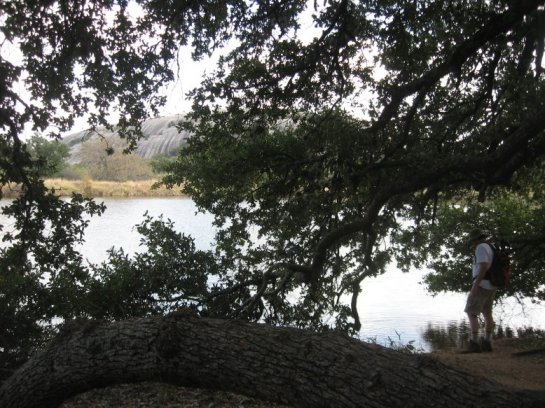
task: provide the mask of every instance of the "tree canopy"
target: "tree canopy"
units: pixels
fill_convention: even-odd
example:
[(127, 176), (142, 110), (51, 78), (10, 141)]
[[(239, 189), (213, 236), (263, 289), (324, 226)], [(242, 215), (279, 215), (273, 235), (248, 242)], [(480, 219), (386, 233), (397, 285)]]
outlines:
[[(219, 225), (227, 225), (219, 238), (219, 247), (236, 260), (233, 276), (237, 284), (252, 288), (252, 297), (240, 300), (241, 308), (261, 307), (260, 318), (319, 327), (325, 315), (338, 315), (338, 324), (360, 329), (356, 305), (361, 280), (383, 272), (387, 263), (393, 259), (406, 266), (446, 253), (466, 262), (465, 235), (473, 226), (483, 226), (502, 233), (501, 238), (517, 241), (529, 230), (522, 225), (543, 209), (540, 200), (527, 197), (541, 190), (541, 156), (544, 150), (543, 59), (543, 2), (359, 2), (341, 1), (315, 5), (312, 14), (318, 33), (309, 41), (298, 38), (294, 9), (277, 4), (275, 10), (262, 6), (262, 15), (274, 15), (273, 22), (260, 20), (258, 34), (252, 24), (240, 34), (241, 44), (220, 61), (220, 68), (195, 93), (194, 109), (186, 126), (196, 134), (187, 148), (182, 151), (166, 182), (181, 184), (200, 206), (215, 214)], [(540, 256), (532, 256), (532, 288), (517, 286), (526, 278), (515, 279), (512, 292), (543, 298), (544, 275)], [(510, 219), (508, 204), (526, 198), (528, 212)], [(454, 273), (443, 265), (435, 283)], [(450, 213), (448, 228), (444, 212), (457, 207), (464, 217)], [(484, 207), (487, 198), (495, 198), (493, 208)], [(441, 285), (439, 289), (459, 289), (463, 286)], [(297, 293), (297, 302), (291, 301), (287, 293)], [(528, 268), (521, 259), (520, 270)]]
[[(424, 264), (431, 258), (437, 268), (428, 279), (433, 290), (461, 290), (462, 278), (451, 266), (461, 263), (465, 232), (474, 226), (486, 227), (514, 243), (517, 265), (536, 279), (515, 279), (511, 293), (543, 299), (542, 236), (543, 155), (545, 151), (545, 83), (542, 76), (545, 33), (545, 0), (443, 1), (231, 1), (185, 2), (95, 0), (84, 2), (1, 2), (0, 117), (0, 173), (2, 186), (21, 182), (24, 193), (4, 211), (16, 218), (16, 232), (5, 235), (1, 256), (2, 295), (5, 327), (34, 328), (38, 333), (51, 318), (96, 315), (82, 307), (98, 289), (89, 283), (92, 274), (71, 247), (83, 234), (85, 212), (100, 213), (101, 207), (79, 197), (64, 203), (44, 188), (22, 136), (26, 128), (57, 134), (70, 128), (76, 118), (87, 115), (90, 126), (110, 125), (110, 112), (119, 112), (118, 131), (134, 145), (141, 134), (139, 124), (166, 102), (161, 88), (175, 78), (178, 49), (191, 46), (195, 60), (220, 52), (217, 67), (192, 94), (194, 106), (182, 126), (194, 134), (169, 171), (165, 184), (182, 187), (202, 209), (213, 213), (220, 228), (214, 253), (198, 254), (187, 240), (161, 229), (142, 228), (151, 240), (159, 229), (166, 239), (155, 240), (159, 252), (188, 258), (186, 263), (153, 270), (159, 282), (170, 267), (173, 285), (145, 282), (125, 298), (155, 303), (148, 308), (134, 308), (136, 314), (156, 313), (156, 306), (190, 304), (202, 313), (318, 329), (325, 329), (324, 316), (334, 316), (336, 327), (356, 331), (361, 328), (356, 305), (362, 279), (382, 273), (393, 258), (402, 266)], [(161, 265), (159, 255), (130, 260), (123, 253), (115, 255), (116, 267), (96, 269), (98, 286), (110, 281), (127, 290), (135, 265)], [(181, 289), (187, 266), (199, 272)], [(7, 46), (19, 49), (20, 59), (5, 52)], [(0, 347), (20, 353), (20, 344)], [(212, 273), (214, 281), (207, 281), (200, 273)], [(67, 298), (78, 299), (70, 309)], [(5, 338), (17, 339), (12, 330)], [(120, 316), (103, 310), (105, 316)]]

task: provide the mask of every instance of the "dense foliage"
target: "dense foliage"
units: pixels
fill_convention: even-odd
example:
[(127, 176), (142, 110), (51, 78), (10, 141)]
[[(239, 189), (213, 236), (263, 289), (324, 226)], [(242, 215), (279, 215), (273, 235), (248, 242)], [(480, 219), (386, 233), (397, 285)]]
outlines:
[(466, 273), (470, 253), (467, 249), (467, 244), (463, 228), (478, 224), (490, 234), (488, 241), (494, 243), (507, 243), (511, 250), (514, 275), (511, 284), (501, 292), (502, 296), (508, 295), (540, 301), (545, 300), (545, 259), (542, 255), (545, 248), (545, 227), (544, 186), (545, 176), (542, 166), (537, 166), (528, 174), (517, 174), (513, 181), (512, 189), (496, 189), (485, 202), (478, 201), (476, 195), (473, 200), (443, 203), (437, 209), (436, 222), (418, 231), (411, 231), (416, 235), (423, 234), (427, 237), (419, 256), (421, 260), (423, 255), (429, 255), (432, 260), (431, 265), (432, 272), (427, 276), (426, 281), (432, 291), (464, 291), (469, 288)]
[[(430, 259), (433, 272), (428, 279), (432, 290), (466, 290), (471, 256), (466, 243), (466, 232), (478, 225), (513, 242), (517, 274), (509, 293), (543, 299), (542, 223), (530, 221), (542, 214), (543, 172), (539, 169), (545, 146), (545, 117), (543, 69), (543, 2), (360, 2), (338, 1), (315, 7), (313, 16), (317, 29), (316, 36), (306, 42), (296, 36), (295, 9), (276, 4), (274, 24), (250, 17), (252, 24), (242, 24), (241, 44), (221, 60), (217, 74), (211, 75), (195, 93), (194, 111), (185, 127), (196, 133), (188, 148), (182, 151), (167, 183), (180, 183), (201, 207), (215, 214), (219, 225), (227, 225), (219, 235), (219, 249), (236, 261), (231, 275), (240, 286), (252, 288), (253, 298), (240, 300), (242, 309), (260, 308), (261, 319), (320, 328), (325, 315), (335, 315), (339, 326), (360, 329), (356, 305), (361, 280), (381, 272), (393, 258), (402, 266), (423, 265)], [(261, 13), (273, 12), (263, 5)]]
[(59, 141), (55, 140), (51, 141), (43, 137), (35, 135), (28, 141), (28, 150), (35, 163), (34, 167), (38, 173), (38, 175), (45, 178), (53, 176), (56, 174), (66, 166), (66, 161), (69, 156), (69, 149), (67, 145)]
[[(180, 305), (190, 305), (200, 312), (323, 329), (325, 316), (334, 316), (336, 327), (358, 331), (357, 299), (362, 279), (384, 272), (385, 265), (394, 258), (404, 267), (432, 260), (435, 271), (428, 279), (433, 290), (461, 290), (464, 233), (477, 224), (512, 240), (518, 267), (533, 278), (516, 278), (511, 293), (543, 299), (542, 236), (543, 155), (545, 151), (544, 0), (446, 1), (247, 1), (167, 2), (146, 0), (124, 1), (98, 0), (84, 2), (22, 1), (0, 2), (0, 96), (0, 185), (22, 184), (22, 195), (3, 211), (14, 218), (14, 227), (4, 233), (0, 259), (1, 344), (2, 367), (13, 367), (59, 318), (89, 317), (120, 318), (135, 314), (165, 313)], [(214, 213), (219, 229), (216, 253), (196, 252), (188, 237), (174, 235), (168, 225), (147, 220), (141, 228), (150, 251), (130, 259), (124, 252), (113, 252), (109, 264), (88, 267), (72, 249), (83, 233), (85, 214), (100, 213), (101, 208), (78, 196), (63, 202), (44, 189), (38, 170), (42, 161), (33, 157), (22, 138), (25, 128), (56, 134), (72, 127), (75, 118), (86, 115), (90, 126), (109, 125), (111, 111), (119, 114), (117, 129), (133, 145), (141, 134), (140, 123), (164, 104), (161, 88), (174, 78), (179, 47), (190, 46), (196, 59), (221, 51), (217, 69), (193, 92), (194, 108), (183, 126), (195, 134), (176, 162), (165, 166), (171, 171), (164, 183), (183, 186), (201, 208)]]

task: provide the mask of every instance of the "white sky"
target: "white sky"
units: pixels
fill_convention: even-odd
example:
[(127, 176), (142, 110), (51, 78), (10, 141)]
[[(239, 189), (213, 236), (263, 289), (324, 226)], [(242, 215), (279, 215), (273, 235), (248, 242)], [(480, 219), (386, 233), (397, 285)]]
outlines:
[[(191, 101), (182, 96), (199, 86), (205, 75), (213, 72), (216, 66), (220, 53), (224, 53), (228, 50), (234, 48), (234, 44), (230, 43), (228, 46), (212, 56), (196, 62), (191, 59), (191, 47), (185, 47), (180, 51), (180, 55), (178, 60), (179, 66), (179, 76), (174, 83), (165, 88), (164, 92), (168, 97), (167, 103), (161, 111), (161, 115), (166, 116), (187, 112), (191, 109)], [(303, 43), (312, 41), (319, 32), (314, 26), (312, 19), (311, 12), (314, 6), (314, 0), (309, 0), (307, 11), (301, 15), (300, 20), (301, 29), (298, 35)]]

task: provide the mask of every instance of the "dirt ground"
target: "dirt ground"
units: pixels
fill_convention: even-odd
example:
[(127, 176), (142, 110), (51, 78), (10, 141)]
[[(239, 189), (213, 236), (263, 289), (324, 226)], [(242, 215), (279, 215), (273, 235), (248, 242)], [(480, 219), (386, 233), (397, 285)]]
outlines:
[[(509, 387), (521, 389), (545, 391), (545, 346), (543, 340), (537, 341), (514, 339), (501, 339), (493, 342), (493, 353), (462, 354), (459, 349), (440, 350), (431, 354), (444, 363), (458, 367), (464, 370), (487, 378)], [(526, 355), (515, 355), (522, 352), (531, 353)]]

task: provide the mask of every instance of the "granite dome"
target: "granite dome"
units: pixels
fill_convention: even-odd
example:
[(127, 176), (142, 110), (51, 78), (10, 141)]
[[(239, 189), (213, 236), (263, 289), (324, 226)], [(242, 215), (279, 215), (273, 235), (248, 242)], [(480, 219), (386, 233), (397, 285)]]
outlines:
[[(189, 133), (185, 131), (180, 132), (176, 129), (176, 125), (183, 115), (173, 115), (169, 116), (150, 119), (143, 123), (142, 127), (144, 138), (139, 141), (134, 153), (141, 157), (148, 159), (158, 155), (174, 156), (186, 142)], [(61, 140), (70, 147), (70, 155), (69, 162), (74, 163), (79, 163), (83, 161), (82, 152), (82, 146), (95, 140), (100, 140), (98, 133), (85, 130), (68, 135)], [(99, 132), (107, 140), (108, 144), (116, 149), (124, 147), (125, 143), (116, 133), (103, 129)]]

